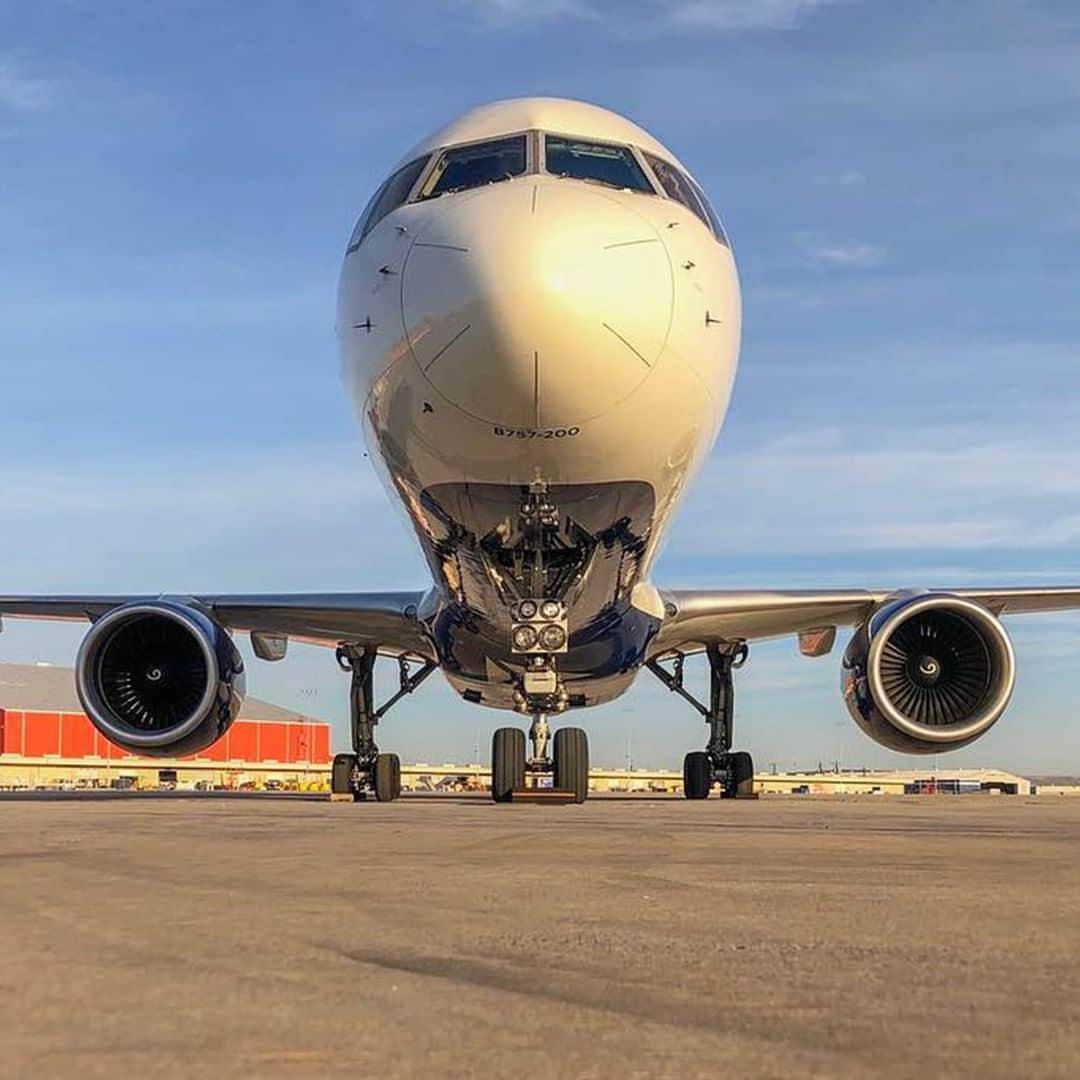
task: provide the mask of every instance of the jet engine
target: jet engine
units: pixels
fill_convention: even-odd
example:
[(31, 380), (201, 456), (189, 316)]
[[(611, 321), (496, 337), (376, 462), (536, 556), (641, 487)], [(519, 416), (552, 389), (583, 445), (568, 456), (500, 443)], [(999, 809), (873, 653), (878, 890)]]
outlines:
[(200, 608), (182, 602), (159, 600), (121, 605), (98, 619), (84, 639), (76, 663), (76, 690), (86, 712), (97, 729), (112, 742), (130, 752), (155, 757), (186, 755), (202, 750), (224, 735), (238, 714), (245, 688), (243, 661), (227, 632)]
[(1015, 661), (1011, 643), (1000, 621), (982, 605), (948, 594), (905, 594), (886, 603), (857, 630), (844, 655), (842, 682), (845, 701), (856, 723), (879, 744), (907, 753), (928, 754), (966, 746), (985, 733), (1002, 715), (1012, 695), (1015, 679)]

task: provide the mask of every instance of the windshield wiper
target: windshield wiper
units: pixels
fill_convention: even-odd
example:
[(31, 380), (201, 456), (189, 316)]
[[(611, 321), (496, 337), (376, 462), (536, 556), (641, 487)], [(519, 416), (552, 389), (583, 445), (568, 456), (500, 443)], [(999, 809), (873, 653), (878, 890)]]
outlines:
[(580, 176), (564, 172), (555, 174), (560, 179), (573, 179), (590, 184), (594, 184), (618, 190), (629, 190), (623, 185), (596, 177)]

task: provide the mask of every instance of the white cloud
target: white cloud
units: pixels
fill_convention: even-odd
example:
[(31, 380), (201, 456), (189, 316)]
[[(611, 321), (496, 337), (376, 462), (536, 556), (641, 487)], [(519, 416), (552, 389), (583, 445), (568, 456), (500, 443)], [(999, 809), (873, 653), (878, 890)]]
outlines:
[(133, 282), (126, 291), (117, 287), (95, 291), (70, 288), (63, 292), (29, 288), (11, 277), (0, 276), (0, 317), (7, 329), (46, 323), (84, 326), (102, 330), (113, 328), (130, 328), (149, 322), (158, 327), (168, 324), (185, 327), (277, 325), (326, 308), (326, 288), (314, 286), (258, 291), (213, 287), (222, 279), (208, 277), (207, 283), (192, 282), (187, 275), (164, 268), (158, 285), (183, 284), (170, 293), (165, 289), (149, 298)]
[(482, 17), (497, 24), (517, 24), (564, 18), (587, 20), (607, 19), (614, 30), (635, 33), (646, 29), (653, 31), (659, 26), (689, 30), (737, 31), (759, 29), (784, 30), (793, 28), (808, 14), (837, 0), (658, 0), (636, 5), (630, 11), (624, 2), (614, 3), (606, 0), (467, 0), (470, 7)]
[(836, 183), (842, 186), (852, 186), (861, 184), (865, 182), (866, 178), (864, 174), (855, 170), (849, 170), (839, 175), (836, 179)]
[(360, 439), (343, 443), (243, 452), (231, 447), (225, 457), (199, 446), (176, 456), (133, 456), (127, 460), (96, 460), (27, 469), (14, 464), (0, 466), (0, 534), (5, 538), (0, 565), (4, 591), (246, 591), (364, 587), (391, 582), (387, 587), (411, 587), (426, 581), (422, 557), (372, 471), (365, 467)]
[[(701, 559), (716, 551), (720, 527), (725, 547), (732, 557), (769, 552), (796, 555), (936, 551), (969, 555), (973, 552), (1066, 550), (1080, 546), (1080, 438), (1076, 433), (1047, 431), (993, 435), (951, 427), (902, 426), (881, 427), (872, 442), (826, 430), (797, 440), (769, 440), (735, 455), (719, 453), (704, 471), (672, 533), (671, 558)], [(726, 508), (718, 526), (715, 507)], [(1045, 565), (1038, 577), (1054, 576)]]
[(35, 112), (44, 110), (52, 104), (56, 91), (56, 84), (48, 80), (29, 77), (23, 74), (12, 64), (0, 61), (0, 106), (15, 112)]
[(687, 27), (725, 31), (755, 29), (785, 30), (795, 27), (805, 16), (835, 0), (684, 0), (680, 2), (662, 4), (667, 20), (676, 25)]
[(866, 182), (865, 174), (857, 170), (847, 170), (836, 174), (819, 175), (813, 178), (813, 183), (824, 186), (837, 186), (846, 187), (862, 185)]
[(482, 17), (496, 24), (530, 23), (562, 18), (591, 19), (597, 18), (599, 14), (591, 5), (583, 0), (467, 0), (467, 4)]
[(886, 250), (880, 246), (862, 243), (853, 244), (830, 244), (811, 246), (807, 248), (805, 253), (808, 260), (815, 264), (839, 268), (858, 269), (867, 269), (881, 265), (886, 259)]

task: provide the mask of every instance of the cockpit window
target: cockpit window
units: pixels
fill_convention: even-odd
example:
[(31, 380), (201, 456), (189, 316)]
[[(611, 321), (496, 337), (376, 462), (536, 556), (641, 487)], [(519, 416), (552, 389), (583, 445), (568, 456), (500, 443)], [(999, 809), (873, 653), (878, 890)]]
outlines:
[(688, 179), (693, 189), (706, 213), (709, 222), (718, 241), (726, 246), (730, 246), (724, 227), (702, 188), (692, 179)]
[(386, 216), (405, 202), (429, 159), (427, 155), (407, 164), (396, 172), (375, 192), (361, 216), (350, 240), (347, 253), (356, 249), (367, 234)]
[(546, 170), (557, 176), (596, 182), (619, 189), (652, 192), (652, 187), (629, 147), (583, 141), (555, 135), (544, 135)]
[(674, 165), (654, 155), (645, 152), (645, 158), (668, 196), (689, 209), (710, 227), (717, 239), (727, 247), (728, 243), (726, 235), (720, 222), (701, 189), (690, 178)]
[(419, 198), (425, 199), (481, 186), (521, 175), (526, 171), (526, 136), (522, 134), (506, 138), (449, 149), (443, 152), (425, 185)]

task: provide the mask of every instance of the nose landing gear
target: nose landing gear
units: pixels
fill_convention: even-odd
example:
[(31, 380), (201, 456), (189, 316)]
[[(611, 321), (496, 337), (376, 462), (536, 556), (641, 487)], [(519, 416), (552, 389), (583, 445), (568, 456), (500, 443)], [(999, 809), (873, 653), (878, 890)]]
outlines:
[(574, 802), (583, 803), (588, 795), (589, 761), (588, 737), (584, 729), (568, 727), (558, 729), (551, 740), (552, 754), (548, 758), (547, 751), (550, 731), (546, 714), (538, 713), (533, 716), (529, 732), (532, 754), (526, 758), (525, 733), (518, 728), (500, 728), (494, 733), (492, 749), (492, 796), (495, 802), (511, 802), (515, 793), (525, 789), (527, 773), (535, 776), (552, 775), (552, 789), (572, 793)]
[[(528, 737), (531, 744), (531, 755), (526, 759), (524, 733), (516, 728), (501, 728), (494, 733), (492, 755), (492, 798), (498, 802), (511, 801), (514, 791), (524, 791), (526, 774), (551, 775), (553, 790), (571, 793), (575, 802), (582, 803), (588, 796), (589, 756), (587, 733), (579, 728), (559, 728), (551, 740), (548, 713), (563, 713), (569, 706), (569, 694), (556, 669), (553, 655), (530, 655), (514, 696), (517, 712), (532, 716)], [(553, 753), (547, 755), (549, 742)]]
[(689, 799), (707, 799), (715, 785), (719, 785), (722, 797), (737, 798), (753, 798), (753, 761), (749, 753), (732, 751), (734, 707), (734, 687), (733, 672), (744, 664), (748, 656), (748, 647), (744, 642), (733, 645), (710, 644), (705, 650), (710, 669), (710, 695), (708, 707), (697, 700), (684, 686), (684, 654), (674, 656), (672, 671), (665, 669), (658, 660), (649, 661), (647, 666), (668, 688), (688, 701), (704, 718), (709, 727), (709, 738), (705, 750), (689, 752), (685, 757), (683, 771), (685, 797)]

